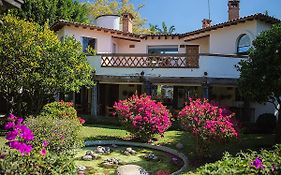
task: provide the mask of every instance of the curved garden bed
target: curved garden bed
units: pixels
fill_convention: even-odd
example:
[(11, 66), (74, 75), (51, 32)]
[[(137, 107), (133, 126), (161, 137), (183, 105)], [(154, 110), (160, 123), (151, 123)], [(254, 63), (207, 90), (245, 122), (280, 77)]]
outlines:
[[(161, 170), (161, 166), (167, 168), (168, 166), (170, 170), (170, 174), (175, 175), (181, 173), (187, 169), (188, 161), (185, 155), (173, 149), (167, 147), (142, 143), (122, 141), (112, 140), (99, 140), (97, 141), (86, 141), (85, 144), (86, 147), (77, 154), (79, 159), (86, 151), (93, 150), (93, 147), (97, 146), (101, 146), (116, 145), (118, 146), (112, 154), (106, 155), (101, 155), (101, 160), (96, 160), (98, 161), (94, 162), (100, 164), (103, 159), (115, 157), (124, 160), (124, 164), (138, 164), (142, 166), (151, 165), (155, 167), (150, 169), (147, 167), (142, 167), (150, 171)], [(143, 158), (144, 155), (150, 153), (148, 152), (152, 152), (159, 157), (160, 157), (161, 161), (151, 162), (145, 161)], [(126, 158), (126, 155), (122, 155), (121, 149), (122, 151), (127, 147), (131, 147), (137, 151), (137, 154)], [(90, 161), (85, 161), (77, 160), (76, 163), (78, 165), (82, 165), (88, 167), (91, 165)], [(171, 165), (172, 158), (177, 158), (178, 162), (181, 162), (177, 165)], [(159, 165), (160, 169), (155, 168)], [(142, 164), (138, 161), (142, 160)]]

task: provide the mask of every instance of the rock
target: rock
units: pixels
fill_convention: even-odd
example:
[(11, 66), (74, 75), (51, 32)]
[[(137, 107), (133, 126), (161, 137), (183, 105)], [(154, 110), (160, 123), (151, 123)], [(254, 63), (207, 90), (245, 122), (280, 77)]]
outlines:
[(136, 152), (137, 151), (133, 150), (132, 149), (131, 154), (136, 154)]
[(92, 155), (93, 159), (97, 159), (101, 157), (97, 154), (93, 153)]
[(85, 155), (91, 155), (92, 156), (94, 154), (93, 151), (87, 151)]
[(131, 147), (127, 147), (129, 148), (126, 148), (126, 151), (130, 153), (133, 149)]
[(146, 160), (157, 161), (159, 160), (158, 156), (154, 155), (156, 154), (150, 153), (144, 156), (144, 157)]
[(111, 150), (110, 147), (106, 147), (98, 146), (95, 151), (96, 153), (101, 154), (110, 154)]
[(147, 171), (142, 168), (142, 167), (135, 165), (123, 165), (125, 166), (121, 166), (117, 168), (116, 173), (118, 175), (148, 175)]
[(131, 155), (128, 151), (124, 151), (124, 154), (127, 156)]
[(104, 147), (100, 146), (98, 146), (95, 151), (95, 152), (100, 154), (104, 154)]
[(105, 160), (104, 160), (102, 164), (104, 166), (109, 168), (116, 167), (117, 167), (117, 166), (122, 164), (122, 161), (116, 158), (109, 158)]
[(84, 155), (84, 157), (83, 155), (81, 159), (85, 161), (89, 161), (93, 159), (94, 158), (90, 155)]
[(126, 148), (126, 150), (124, 152), (125, 155), (137, 154), (135, 153), (137, 152), (130, 147)]
[(104, 147), (104, 152), (105, 154), (109, 154), (111, 151), (110, 147)]
[(180, 150), (184, 148), (184, 145), (181, 143), (177, 143), (176, 146), (176, 148)]
[(80, 171), (85, 171), (87, 168), (84, 166), (78, 166), (77, 170)]

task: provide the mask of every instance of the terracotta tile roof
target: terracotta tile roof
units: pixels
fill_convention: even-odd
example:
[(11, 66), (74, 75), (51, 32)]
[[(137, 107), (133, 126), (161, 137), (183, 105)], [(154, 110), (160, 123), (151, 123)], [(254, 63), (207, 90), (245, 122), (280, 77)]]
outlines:
[(122, 31), (107, 28), (99, 27), (95, 25), (89, 24), (80, 23), (76, 22), (72, 22), (64, 20), (60, 20), (52, 25), (51, 28), (52, 30), (57, 31), (59, 30), (66, 25), (71, 26), (86, 28), (93, 30), (108, 32), (112, 34), (120, 35), (121, 36), (133, 38), (138, 39), (143, 39), (152, 38), (152, 39), (156, 38), (160, 39), (162, 37), (169, 38), (167, 37), (176, 38), (182, 38), (198, 34), (215, 30), (225, 27), (233, 25), (237, 25), (237, 24), (246, 22), (247, 21), (258, 20), (263, 21), (270, 24), (280, 23), (281, 21), (281, 20), (264, 14), (259, 13), (252, 15), (233, 20), (213, 25), (209, 27), (200, 29), (193, 31), (181, 34), (142, 34), (126, 33)]
[(85, 28), (89, 28), (90, 30), (94, 30), (108, 32), (112, 34), (115, 34), (127, 37), (138, 38), (139, 40), (140, 36), (140, 35), (132, 33), (128, 33), (118, 30), (111, 29), (102, 27), (99, 27), (95, 25), (83, 23), (67, 21), (68, 20), (60, 20), (56, 22), (51, 26), (51, 28), (52, 30), (57, 31), (64, 27), (65, 26), (72, 26)]
[(281, 22), (281, 20), (264, 14), (258, 13), (253, 15), (248, 16), (233, 20), (217, 24), (213, 25), (209, 27), (200, 29), (190, 32), (185, 33), (181, 35), (181, 37), (185, 37), (202, 33), (210, 31), (229, 26), (238, 24), (239, 23), (243, 23), (247, 21), (257, 20), (264, 21), (264, 22), (272, 24), (279, 23)]

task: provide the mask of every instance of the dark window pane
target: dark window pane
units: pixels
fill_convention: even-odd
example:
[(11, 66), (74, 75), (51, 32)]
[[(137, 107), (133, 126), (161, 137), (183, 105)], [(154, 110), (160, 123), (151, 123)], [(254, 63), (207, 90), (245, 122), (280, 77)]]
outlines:
[(82, 42), (83, 46), (83, 52), (86, 52), (87, 48), (90, 47), (93, 49), (96, 49), (96, 39), (94, 38), (83, 37), (83, 42), (82, 40), (83, 44)]
[(151, 54), (171, 54), (178, 53), (178, 47), (176, 46), (149, 46), (148, 49), (148, 53)]

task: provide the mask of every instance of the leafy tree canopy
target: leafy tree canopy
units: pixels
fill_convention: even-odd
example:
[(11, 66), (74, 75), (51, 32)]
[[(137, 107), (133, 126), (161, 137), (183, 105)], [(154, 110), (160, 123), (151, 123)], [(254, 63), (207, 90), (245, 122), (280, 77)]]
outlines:
[(269, 30), (260, 34), (253, 43), (253, 48), (249, 53), (250, 58), (246, 60), (240, 62), (239, 71), (240, 69), (241, 75), (239, 81), (239, 85), (242, 92), (244, 96), (250, 99), (256, 100), (260, 102), (268, 101), (272, 103), (279, 112), (279, 124), (276, 138), (279, 143), (281, 142), (281, 112), (280, 108), (281, 102), (281, 24), (279, 24), (274, 26)]
[(15, 111), (9, 111), (19, 114), (36, 114), (46, 102), (53, 99), (54, 95), (61, 91), (65, 93), (69, 92), (78, 91), (83, 85), (92, 85), (91, 75), (92, 69), (88, 63), (85, 54), (81, 52), (82, 49), (80, 43), (73, 38), (65, 38), (61, 43), (58, 39), (54, 32), (49, 29), (47, 25), (43, 26), (39, 26), (38, 24), (18, 19), (9, 15), (0, 18), (3, 22), (4, 25), (0, 25), (0, 93), (6, 99), (9, 104), (10, 109)]
[(141, 3), (137, 8), (127, 0), (121, 0), (123, 1), (117, 0), (95, 0), (90, 6), (90, 14), (95, 18), (101, 15), (114, 14), (120, 15), (124, 13), (130, 13), (132, 14), (134, 18), (133, 23), (133, 32), (136, 33), (147, 33), (148, 31), (144, 26), (144, 25), (146, 21), (145, 19), (141, 17), (140, 13), (138, 12), (143, 6)]
[(75, 0), (76, 1), (70, 0), (25, 0), (25, 2), (22, 6), (22, 8), (15, 11), (16, 14), (22, 18), (35, 22), (40, 23), (38, 24), (43, 25), (47, 22), (51, 25), (60, 19), (64, 19), (70, 21), (80, 22), (87, 23), (88, 21), (88, 7), (86, 3), (81, 3)]

